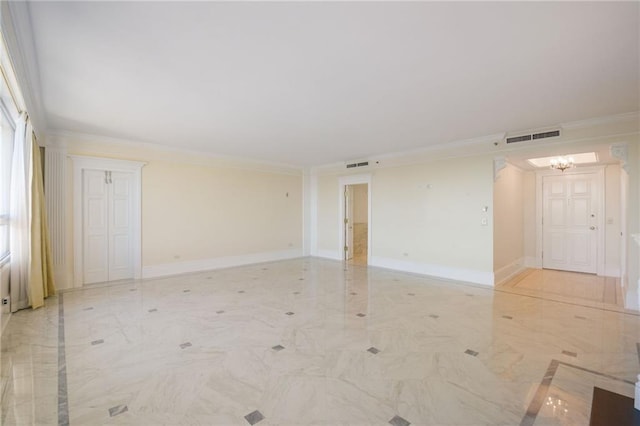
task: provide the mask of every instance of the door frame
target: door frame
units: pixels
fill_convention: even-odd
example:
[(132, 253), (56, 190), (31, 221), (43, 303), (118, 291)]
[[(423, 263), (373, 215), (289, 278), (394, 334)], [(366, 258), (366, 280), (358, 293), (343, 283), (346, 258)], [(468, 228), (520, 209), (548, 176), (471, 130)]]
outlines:
[(543, 249), (543, 228), (542, 224), (543, 212), (543, 199), (544, 195), (542, 189), (543, 177), (550, 176), (562, 176), (589, 173), (595, 174), (596, 180), (597, 201), (600, 209), (597, 220), (597, 229), (596, 272), (598, 276), (605, 276), (605, 230), (606, 222), (605, 218), (606, 214), (605, 197), (604, 191), (605, 187), (605, 166), (594, 166), (592, 167), (579, 167), (568, 169), (563, 172), (559, 172), (556, 170), (540, 170), (536, 171), (536, 268), (541, 269), (543, 265), (542, 253)]
[(142, 162), (126, 160), (119, 160), (96, 157), (69, 155), (73, 162), (73, 225), (74, 267), (73, 287), (83, 287), (83, 281), (83, 178), (84, 170), (108, 170), (133, 174), (132, 199), (132, 213), (133, 221), (132, 225), (133, 237), (133, 265), (134, 279), (142, 279), (141, 244), (141, 198), (142, 194), (141, 181), (141, 171), (146, 162)]
[(344, 259), (342, 259), (347, 261), (353, 258), (353, 241), (354, 223), (353, 216), (354, 206), (353, 185), (345, 185), (344, 197), (345, 203), (345, 213), (343, 216), (344, 221), (348, 218), (349, 222), (345, 224), (345, 234), (345, 246), (347, 249), (343, 251)]
[(371, 224), (372, 220), (371, 213), (371, 174), (363, 174), (359, 175), (351, 175), (339, 177), (339, 190), (338, 194), (339, 202), (339, 211), (338, 209), (340, 227), (338, 227), (339, 235), (338, 242), (339, 240), (339, 256), (342, 261), (345, 261), (344, 249), (345, 243), (345, 225), (344, 221), (345, 215), (345, 207), (344, 194), (346, 186), (360, 184), (367, 184), (368, 203), (367, 210), (368, 219), (367, 226), (367, 264), (370, 264), (372, 250), (371, 249)]

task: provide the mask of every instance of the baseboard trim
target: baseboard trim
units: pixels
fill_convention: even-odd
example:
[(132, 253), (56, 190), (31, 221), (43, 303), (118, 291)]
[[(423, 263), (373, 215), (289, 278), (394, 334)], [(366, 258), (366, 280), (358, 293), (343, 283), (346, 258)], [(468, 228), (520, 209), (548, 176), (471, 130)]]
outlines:
[(621, 267), (617, 266), (605, 265), (605, 273), (604, 275), (608, 277), (614, 277), (619, 278), (621, 277), (620, 268)]
[(245, 255), (230, 256), (192, 261), (188, 261), (157, 265), (143, 266), (142, 270), (143, 278), (154, 278), (173, 275), (225, 268), (267, 262), (299, 258), (303, 256), (302, 249), (263, 252)]
[(330, 250), (318, 249), (314, 255), (312, 256), (316, 257), (329, 259), (341, 261), (343, 259), (340, 252), (335, 250)]
[(489, 286), (493, 286), (494, 282), (494, 273), (464, 268), (455, 268), (441, 265), (429, 264), (385, 258), (377, 256), (371, 256), (370, 261), (370, 266), (407, 272), (439, 278), (460, 281)]
[(623, 294), (624, 304), (625, 309), (640, 311), (640, 278), (637, 283), (637, 288), (627, 288)]
[(505, 282), (524, 270), (527, 267), (523, 266), (524, 262), (524, 258), (520, 258), (513, 262), (495, 271), (494, 270), (494, 275), (495, 285)]

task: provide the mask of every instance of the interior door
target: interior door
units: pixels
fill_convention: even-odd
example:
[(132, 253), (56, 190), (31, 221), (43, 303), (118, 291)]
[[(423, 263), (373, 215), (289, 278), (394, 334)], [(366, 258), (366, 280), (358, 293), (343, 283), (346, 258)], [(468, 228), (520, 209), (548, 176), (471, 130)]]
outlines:
[(85, 284), (133, 278), (133, 229), (132, 224), (133, 200), (132, 195), (133, 175), (129, 173), (114, 172), (101, 170), (85, 170), (83, 178), (83, 280)]
[(592, 173), (577, 174), (543, 177), (543, 268), (590, 273), (597, 273), (598, 238), (597, 221), (599, 213), (596, 174)]
[(109, 259), (108, 246), (108, 196), (105, 171), (93, 170), (85, 170), (83, 174), (83, 255), (84, 274), (83, 279), (84, 283), (91, 283), (108, 281)]
[(113, 172), (108, 172), (108, 186), (109, 202), (108, 206), (109, 212), (108, 218), (109, 230), (109, 275), (108, 280), (115, 280), (133, 278), (132, 209), (132, 189), (133, 179), (131, 173)]

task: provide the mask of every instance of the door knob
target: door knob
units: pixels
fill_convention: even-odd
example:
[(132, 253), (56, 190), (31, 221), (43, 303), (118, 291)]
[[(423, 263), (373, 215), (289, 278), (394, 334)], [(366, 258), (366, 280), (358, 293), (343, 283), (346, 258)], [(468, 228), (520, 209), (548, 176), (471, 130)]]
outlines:
[(597, 228), (594, 226), (590, 226), (590, 230), (594, 230)]

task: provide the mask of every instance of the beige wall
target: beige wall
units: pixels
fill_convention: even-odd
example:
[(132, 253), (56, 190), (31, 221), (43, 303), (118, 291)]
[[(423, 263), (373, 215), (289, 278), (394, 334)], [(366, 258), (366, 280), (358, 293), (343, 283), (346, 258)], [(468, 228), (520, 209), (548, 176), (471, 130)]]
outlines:
[(536, 174), (532, 171), (526, 171), (523, 176), (523, 209), (524, 231), (523, 241), (524, 245), (524, 265), (528, 267), (535, 267), (536, 257), (536, 234), (537, 230), (536, 223)]
[[(372, 180), (372, 255), (387, 259), (489, 272), (493, 272), (492, 246), (493, 230), (491, 212), (482, 213), (483, 206), (492, 207), (493, 156), (451, 159), (425, 164), (390, 168), (377, 170)], [(480, 225), (483, 218), (487, 220), (487, 226)]]
[(338, 177), (334, 175), (327, 175), (325, 176), (318, 176), (317, 201), (317, 234), (318, 254), (322, 256), (340, 258), (341, 253), (339, 249), (339, 229), (340, 224), (339, 199), (340, 193)]
[(621, 242), (620, 227), (621, 214), (620, 213), (620, 193), (621, 189), (620, 172), (620, 165), (607, 165), (605, 171), (605, 207), (604, 211), (605, 217), (605, 275), (616, 276), (620, 276), (620, 246)]
[[(373, 265), (414, 271), (433, 275), (461, 277), (459, 271), (471, 281), (478, 272), (482, 276), (475, 281), (490, 283), (493, 271), (492, 247), (493, 233), (491, 208), (493, 204), (493, 156), (484, 155), (475, 157), (450, 159), (398, 167), (382, 167), (371, 170), (371, 215), (370, 219), (371, 241), (370, 251)], [(317, 221), (318, 255), (339, 258), (339, 235), (340, 223), (339, 200), (339, 179), (335, 170), (332, 174), (319, 172), (317, 191)], [(481, 211), (485, 206), (489, 207), (489, 212)], [(486, 219), (486, 225), (482, 225), (482, 219)]]
[[(130, 147), (78, 140), (67, 142), (69, 154), (141, 161), (147, 162), (142, 171), (142, 269), (153, 267), (230, 257), (241, 258), (248, 255), (289, 251), (302, 253), (302, 175), (300, 171), (266, 167), (252, 163), (212, 158), (139, 146)], [(73, 215), (67, 214), (67, 274), (71, 278), (73, 269)], [(72, 213), (73, 186), (72, 163), (69, 159), (67, 179), (67, 212)]]
[(510, 274), (514, 264), (522, 265), (524, 256), (524, 172), (508, 163), (505, 168), (499, 172), (499, 177), (494, 184), (493, 215), (494, 219), (493, 238), (493, 268), (496, 273), (504, 270), (505, 277)]
[(302, 185), (300, 176), (287, 175), (176, 163), (151, 162), (143, 168), (143, 201), (142, 205), (143, 243), (143, 265), (158, 265), (183, 260), (205, 259), (248, 254), (301, 247), (301, 189)]
[[(625, 299), (625, 303), (628, 308), (640, 310), (640, 146), (639, 148), (640, 140), (636, 137), (629, 142), (628, 161), (629, 185), (628, 190), (629, 198), (628, 202), (627, 233), (628, 237), (627, 244), (628, 290)], [(637, 235), (638, 241), (634, 241), (631, 235)]]

